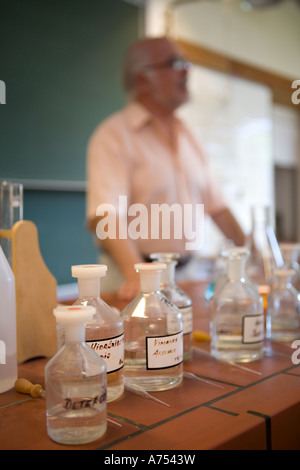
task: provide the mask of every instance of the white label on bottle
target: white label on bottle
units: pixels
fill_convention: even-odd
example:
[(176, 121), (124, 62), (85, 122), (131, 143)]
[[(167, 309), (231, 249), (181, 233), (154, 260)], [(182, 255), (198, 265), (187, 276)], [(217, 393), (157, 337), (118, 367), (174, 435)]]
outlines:
[(177, 365), (181, 363), (183, 359), (183, 337), (182, 332), (172, 335), (156, 337), (146, 337), (146, 349), (147, 369), (160, 369), (172, 367)]
[(102, 340), (87, 340), (86, 342), (100, 357), (104, 359), (107, 369), (107, 373), (115, 372), (120, 369), (124, 366), (124, 334), (119, 335), (119, 336)]
[(193, 330), (193, 319), (192, 306), (188, 306), (190, 307), (186, 307), (180, 308), (181, 314), (182, 312), (183, 328), (183, 334), (188, 334), (192, 332)]
[(264, 338), (264, 315), (252, 315), (250, 316), (243, 316), (243, 344), (263, 342)]

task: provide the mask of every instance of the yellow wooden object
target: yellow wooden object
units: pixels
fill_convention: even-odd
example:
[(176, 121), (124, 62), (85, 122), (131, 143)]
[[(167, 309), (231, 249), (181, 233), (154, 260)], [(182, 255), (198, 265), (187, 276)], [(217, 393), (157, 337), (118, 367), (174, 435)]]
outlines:
[(33, 222), (29, 221), (20, 221), (15, 223), (11, 230), (0, 231), (0, 238), (11, 238), (12, 262), (12, 268), (15, 276), (16, 296), (17, 328), (17, 348), (18, 364), (35, 357), (50, 357), (56, 353), (56, 324), (53, 310), (57, 304), (57, 296), (56, 291), (57, 285), (56, 280), (50, 272), (45, 264), (40, 251), (37, 228)]
[(16, 380), (15, 384), (15, 388), (18, 392), (26, 394), (30, 394), (33, 398), (42, 398), (45, 396), (45, 392), (40, 384), (33, 384), (28, 380), (24, 378), (20, 378)]

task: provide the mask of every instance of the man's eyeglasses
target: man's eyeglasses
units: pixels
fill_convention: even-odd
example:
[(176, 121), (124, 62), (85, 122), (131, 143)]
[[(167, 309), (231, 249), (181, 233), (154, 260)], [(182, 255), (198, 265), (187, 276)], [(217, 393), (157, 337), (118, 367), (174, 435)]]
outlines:
[(144, 67), (147, 68), (159, 69), (164, 68), (171, 68), (174, 70), (179, 71), (188, 70), (192, 67), (192, 63), (184, 59), (176, 58), (172, 58), (163, 62), (146, 66)]

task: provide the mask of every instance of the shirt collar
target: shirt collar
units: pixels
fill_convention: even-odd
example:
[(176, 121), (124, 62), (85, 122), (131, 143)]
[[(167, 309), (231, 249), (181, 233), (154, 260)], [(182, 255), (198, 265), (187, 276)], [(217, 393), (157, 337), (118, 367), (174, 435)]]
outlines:
[[(151, 112), (146, 109), (143, 105), (136, 101), (132, 101), (126, 106), (126, 110), (128, 121), (133, 130), (139, 130), (147, 124), (151, 122), (154, 118)], [(177, 123), (177, 127), (181, 125), (181, 122), (176, 115), (174, 115), (175, 121)]]
[(133, 129), (138, 130), (151, 121), (153, 118), (152, 114), (142, 105), (136, 101), (131, 101), (126, 107), (126, 112), (129, 124)]

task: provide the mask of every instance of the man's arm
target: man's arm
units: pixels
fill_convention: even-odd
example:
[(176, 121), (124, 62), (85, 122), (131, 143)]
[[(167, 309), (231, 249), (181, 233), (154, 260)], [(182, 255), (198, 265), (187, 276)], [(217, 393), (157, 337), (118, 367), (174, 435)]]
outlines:
[[(140, 284), (139, 277), (134, 268), (134, 264), (139, 263), (144, 261), (137, 249), (135, 243), (130, 239), (117, 239), (107, 238), (101, 241), (101, 246), (113, 259), (120, 270), (124, 278), (124, 281), (118, 292), (119, 297), (125, 300), (130, 300), (136, 296), (140, 291)], [(94, 218), (89, 224), (88, 229), (95, 233), (97, 224), (101, 218)], [(117, 228), (117, 234), (118, 232), (118, 226)]]
[(232, 213), (227, 207), (225, 209), (211, 216), (211, 217), (216, 224), (226, 237), (234, 242), (236, 246), (244, 246), (246, 242), (246, 237), (243, 231), (238, 222)]

